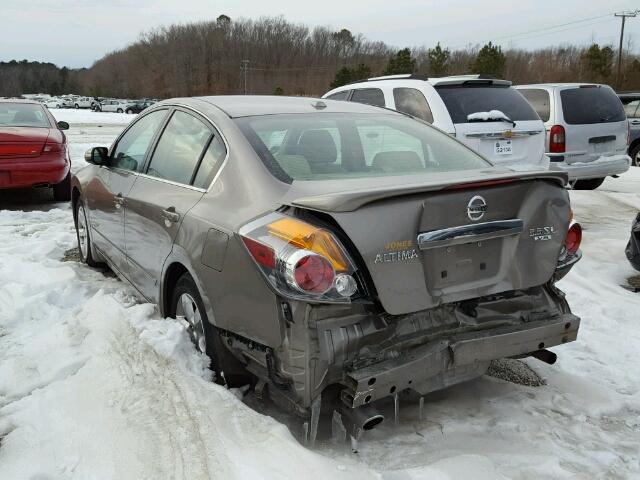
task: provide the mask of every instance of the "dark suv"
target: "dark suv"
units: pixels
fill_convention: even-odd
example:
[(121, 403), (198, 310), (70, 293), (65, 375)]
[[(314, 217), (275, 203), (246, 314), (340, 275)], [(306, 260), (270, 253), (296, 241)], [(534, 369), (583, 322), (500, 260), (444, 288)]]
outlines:
[(146, 100), (145, 101), (141, 101), (133, 103), (127, 106), (125, 112), (129, 114), (136, 113), (140, 113), (147, 108), (155, 103), (156, 102)]

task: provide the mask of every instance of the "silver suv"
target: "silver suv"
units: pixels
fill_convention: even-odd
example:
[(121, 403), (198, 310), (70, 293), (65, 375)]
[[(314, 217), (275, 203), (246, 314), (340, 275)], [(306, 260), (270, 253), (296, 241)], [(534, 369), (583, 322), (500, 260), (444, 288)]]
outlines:
[(480, 75), (464, 75), (436, 78), (406, 74), (372, 78), (343, 86), (326, 93), (323, 98), (348, 101), (389, 108), (408, 114), (425, 121), (453, 136), (497, 165), (528, 169), (547, 169), (550, 161), (544, 154), (544, 126), (539, 117), (523, 96), (512, 87), (510, 81), (491, 78)]
[(606, 176), (620, 175), (629, 169), (631, 160), (627, 153), (629, 134), (629, 125), (621, 102), (613, 90), (608, 85), (567, 83), (565, 84), (538, 84), (515, 86), (530, 103), (544, 122), (547, 135), (547, 154), (550, 158), (552, 169), (567, 172), (576, 189), (594, 189), (602, 184)]

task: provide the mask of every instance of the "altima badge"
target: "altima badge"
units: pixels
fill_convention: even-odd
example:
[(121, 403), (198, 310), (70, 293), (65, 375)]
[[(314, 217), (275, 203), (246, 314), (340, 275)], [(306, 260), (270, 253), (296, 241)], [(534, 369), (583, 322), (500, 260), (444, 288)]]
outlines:
[(472, 197), (467, 206), (467, 212), (468, 216), (472, 221), (476, 221), (481, 219), (484, 215), (487, 210), (487, 204), (484, 198), (478, 195)]
[(555, 233), (554, 226), (541, 226), (543, 227), (529, 228), (529, 237), (536, 241), (545, 241), (550, 240)]

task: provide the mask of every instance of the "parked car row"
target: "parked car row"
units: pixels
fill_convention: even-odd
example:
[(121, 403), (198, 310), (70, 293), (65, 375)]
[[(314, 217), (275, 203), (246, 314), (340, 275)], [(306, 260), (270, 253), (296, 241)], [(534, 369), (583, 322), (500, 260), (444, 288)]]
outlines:
[(155, 103), (155, 100), (130, 100), (108, 99), (104, 99), (94, 104), (94, 110), (99, 111), (107, 112), (126, 113), (130, 114), (139, 113)]
[(627, 153), (629, 142), (629, 124), (620, 100), (609, 86), (589, 84), (556, 84), (511, 86), (511, 82), (478, 75), (432, 78), (416, 75), (393, 75), (356, 82), (331, 90), (323, 98), (363, 103), (394, 109), (413, 116), (433, 125), (455, 137), (496, 164), (519, 168), (540, 167), (566, 172), (575, 189), (593, 189), (601, 185), (605, 177), (619, 175), (629, 169), (630, 159)]
[(157, 100), (146, 99), (132, 100), (118, 99), (114, 99), (103, 97), (94, 97), (71, 95), (63, 95), (65, 96), (54, 97), (50, 96), (44, 97), (37, 97), (36, 100), (40, 102), (48, 108), (61, 108), (90, 109), (96, 111), (123, 113), (139, 113), (150, 106), (154, 104)]

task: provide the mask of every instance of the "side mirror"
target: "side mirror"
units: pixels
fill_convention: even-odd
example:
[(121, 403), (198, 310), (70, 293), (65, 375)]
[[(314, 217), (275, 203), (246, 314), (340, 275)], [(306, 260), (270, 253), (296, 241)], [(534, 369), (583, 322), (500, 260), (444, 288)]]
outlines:
[(57, 124), (58, 129), (63, 130), (68, 130), (70, 127), (68, 123), (64, 121), (58, 121)]
[(88, 150), (87, 150), (84, 156), (86, 162), (92, 164), (100, 166), (107, 165), (109, 157), (108, 156), (108, 149), (105, 147), (94, 147)]

